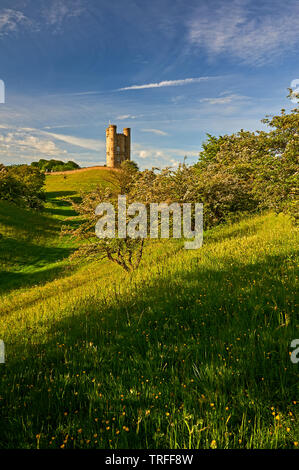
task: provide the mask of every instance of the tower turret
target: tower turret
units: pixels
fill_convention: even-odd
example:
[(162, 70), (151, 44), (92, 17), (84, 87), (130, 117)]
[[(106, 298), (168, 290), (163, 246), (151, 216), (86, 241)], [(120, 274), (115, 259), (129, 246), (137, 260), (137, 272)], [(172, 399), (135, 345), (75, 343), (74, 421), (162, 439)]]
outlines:
[(107, 167), (114, 168), (120, 166), (121, 163), (126, 160), (130, 160), (131, 144), (130, 128), (123, 128), (123, 134), (117, 133), (117, 129), (116, 125), (110, 124), (106, 131), (106, 161)]

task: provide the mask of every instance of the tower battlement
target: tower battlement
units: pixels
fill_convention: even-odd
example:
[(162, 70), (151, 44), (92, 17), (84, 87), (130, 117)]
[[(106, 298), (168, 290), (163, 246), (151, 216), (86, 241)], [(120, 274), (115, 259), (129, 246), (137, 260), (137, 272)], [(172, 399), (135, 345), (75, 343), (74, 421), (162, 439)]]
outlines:
[(119, 167), (122, 162), (126, 160), (130, 160), (131, 146), (131, 128), (124, 128), (122, 133), (117, 133), (117, 126), (111, 124), (106, 130), (106, 161), (107, 167), (114, 168)]

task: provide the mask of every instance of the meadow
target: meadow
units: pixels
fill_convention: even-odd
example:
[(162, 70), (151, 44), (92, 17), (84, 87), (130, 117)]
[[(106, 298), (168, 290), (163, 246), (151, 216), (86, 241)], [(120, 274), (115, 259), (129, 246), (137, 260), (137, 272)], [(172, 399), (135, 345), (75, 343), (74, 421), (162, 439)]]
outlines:
[(290, 362), (290, 343), (298, 334), (298, 231), (288, 216), (269, 212), (245, 218), (234, 224), (219, 226), (205, 233), (203, 247), (198, 250), (185, 250), (181, 241), (157, 241), (148, 243), (139, 269), (130, 274), (108, 261), (84, 263), (73, 266), (67, 258), (76, 245), (74, 241), (60, 236), (60, 229), (66, 218), (74, 214), (67, 199), (101, 184), (108, 184), (104, 174), (80, 174), (47, 176), (47, 202), (43, 213), (19, 209), (7, 203), (0, 203), (1, 262), (0, 315), (0, 338), (5, 341), (6, 363), (0, 365), (0, 448), (171, 448), (175, 449), (218, 448), (297, 448), (299, 439), (298, 418), (298, 365)]

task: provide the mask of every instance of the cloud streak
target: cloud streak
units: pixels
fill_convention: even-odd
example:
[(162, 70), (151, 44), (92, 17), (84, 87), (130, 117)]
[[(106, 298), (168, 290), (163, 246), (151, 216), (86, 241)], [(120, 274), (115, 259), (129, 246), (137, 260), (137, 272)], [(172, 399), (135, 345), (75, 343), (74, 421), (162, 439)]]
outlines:
[(97, 151), (101, 151), (105, 149), (105, 142), (100, 140), (94, 139), (83, 138), (67, 135), (52, 133), (51, 132), (39, 131), (40, 134), (54, 138), (55, 140), (59, 140), (69, 144), (90, 150)]
[(217, 105), (228, 104), (250, 99), (248, 97), (235, 94), (230, 94), (232, 95), (223, 96), (212, 98), (204, 98), (200, 99), (200, 103), (201, 102), (207, 103), (213, 105)]
[(165, 136), (169, 135), (169, 134), (163, 131), (158, 129), (148, 128), (149, 129), (145, 128), (140, 130), (143, 132), (146, 132), (153, 133), (157, 135), (160, 135)]
[(175, 86), (189, 85), (190, 84), (197, 83), (208, 80), (216, 77), (198, 77), (196, 78), (189, 78), (177, 80), (173, 80), (163, 81), (155, 83), (152, 83), (140, 85), (134, 85), (121, 88), (120, 88), (115, 91), (137, 90), (146, 89), (157, 88)]

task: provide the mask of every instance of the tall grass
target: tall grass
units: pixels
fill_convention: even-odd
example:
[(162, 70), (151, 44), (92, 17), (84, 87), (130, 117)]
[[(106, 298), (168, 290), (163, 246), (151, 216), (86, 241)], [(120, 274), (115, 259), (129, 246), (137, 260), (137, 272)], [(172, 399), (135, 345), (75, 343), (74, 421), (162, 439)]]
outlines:
[(30, 448), (290, 448), (298, 446), (298, 366), (290, 361), (290, 343), (298, 334), (298, 308), (296, 295), (298, 255), (298, 233), (287, 216), (267, 214), (244, 220), (231, 226), (218, 228), (206, 233), (202, 249), (186, 251), (179, 243), (149, 243), (140, 268), (132, 274), (125, 273), (117, 266), (107, 263), (84, 266), (69, 276), (26, 289), (18, 296), (9, 295), (2, 299), (0, 322), (1, 336), (6, 346), (6, 364), (1, 366), (0, 406), (1, 412), (0, 446)]

